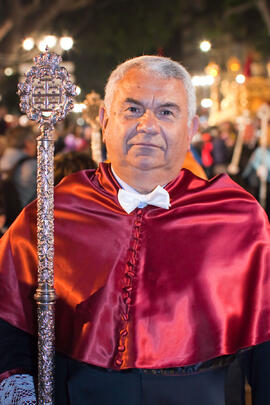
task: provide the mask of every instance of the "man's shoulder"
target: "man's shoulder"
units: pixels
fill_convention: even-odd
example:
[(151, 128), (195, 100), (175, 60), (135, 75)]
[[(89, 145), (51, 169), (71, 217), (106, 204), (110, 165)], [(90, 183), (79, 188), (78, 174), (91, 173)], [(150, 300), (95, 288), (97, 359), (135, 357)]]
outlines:
[(179, 191), (181, 187), (185, 188), (183, 192), (186, 199), (192, 203), (201, 203), (205, 205), (211, 206), (215, 209), (224, 209), (227, 211), (238, 209), (245, 211), (263, 211), (263, 209), (255, 198), (238, 184), (230, 178), (230, 177), (227, 173), (220, 174), (208, 180), (203, 179), (195, 175), (186, 169), (184, 171), (182, 179), (177, 186)]
[(229, 191), (234, 194), (240, 194), (255, 201), (255, 198), (242, 187), (233, 180), (231, 178), (227, 173), (223, 173), (216, 176), (210, 179), (206, 180), (197, 176), (193, 173), (187, 169), (183, 169), (184, 174), (183, 178), (187, 184), (187, 190), (194, 190), (204, 192), (217, 190), (215, 191), (222, 191), (227, 192)]
[(72, 186), (84, 186), (91, 187), (92, 185), (92, 181), (95, 176), (96, 169), (84, 169), (86, 170), (81, 170), (70, 174), (64, 177), (55, 187), (55, 193), (58, 194), (66, 191), (70, 193), (74, 192), (75, 190), (76, 189)]

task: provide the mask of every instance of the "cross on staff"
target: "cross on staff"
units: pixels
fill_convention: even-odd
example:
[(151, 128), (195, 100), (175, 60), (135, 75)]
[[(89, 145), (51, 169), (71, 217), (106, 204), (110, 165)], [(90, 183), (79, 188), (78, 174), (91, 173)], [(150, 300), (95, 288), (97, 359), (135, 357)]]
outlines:
[(46, 77), (39, 80), (44, 83), (36, 86), (35, 87), (32, 96), (32, 104), (40, 106), (41, 111), (54, 111), (56, 105), (62, 104), (62, 91), (61, 87), (57, 86), (54, 80), (50, 79)]
[(49, 53), (47, 48), (45, 52), (34, 58), (34, 65), (26, 75), (26, 80), (18, 85), (18, 92), (21, 101), (20, 106), (22, 111), (26, 113), (29, 119), (38, 122), (41, 133), (37, 140), (37, 236), (38, 266), (38, 287), (34, 297), (37, 303), (38, 333), (38, 405), (53, 405), (54, 401), (54, 343), (55, 335), (54, 306), (56, 298), (54, 287), (54, 270), (53, 266), (54, 252), (54, 176), (54, 144), (52, 131), (57, 121), (62, 120), (73, 107), (73, 98), (76, 94), (76, 86), (70, 82), (68, 73), (64, 67), (60, 67), (61, 57), (54, 53)]
[(260, 186), (259, 199), (261, 204), (263, 208), (266, 208), (267, 188), (267, 176), (268, 172), (267, 165), (267, 141), (268, 123), (270, 119), (270, 108), (268, 104), (263, 104), (259, 109), (257, 113), (258, 118), (260, 118), (261, 122), (261, 135), (260, 140), (262, 151), (262, 158), (261, 165), (257, 171), (257, 173), (260, 179)]

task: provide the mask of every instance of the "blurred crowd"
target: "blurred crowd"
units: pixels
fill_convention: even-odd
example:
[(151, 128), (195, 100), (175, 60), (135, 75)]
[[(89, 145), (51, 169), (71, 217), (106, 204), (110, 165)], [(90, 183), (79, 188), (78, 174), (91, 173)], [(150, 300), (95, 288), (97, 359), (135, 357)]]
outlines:
[[(230, 122), (224, 122), (217, 126), (208, 127), (200, 130), (193, 141), (192, 146), (193, 155), (204, 169), (208, 178), (209, 179), (218, 174), (227, 173), (230, 177), (254, 196), (263, 205), (270, 218), (270, 126), (268, 129), (263, 146), (262, 141), (262, 130), (260, 120), (256, 119), (250, 120), (244, 125), (242, 123), (238, 125)], [(262, 183), (265, 183), (266, 194), (265, 201), (261, 201), (262, 194), (261, 193)]]
[[(267, 133), (267, 145), (261, 146), (261, 128), (260, 120), (255, 119), (242, 126), (228, 122), (224, 122), (215, 126), (207, 127), (204, 123), (194, 138), (191, 147), (191, 158), (194, 163), (188, 163), (185, 167), (191, 169), (196, 166), (205, 171), (205, 176), (209, 179), (218, 174), (226, 172), (237, 182), (261, 202), (262, 194), (262, 183), (264, 183), (266, 194), (263, 204), (270, 218), (270, 137)], [(13, 221), (24, 206), (31, 202), (36, 196), (36, 175), (37, 169), (36, 148), (37, 128), (24, 116), (19, 117), (10, 115), (4, 105), (0, 105), (0, 230), (2, 235)], [(106, 149), (102, 141), (100, 130), (97, 125), (92, 125), (81, 120), (80, 125), (71, 120), (65, 120), (57, 125), (54, 132), (55, 140), (55, 186), (65, 176), (73, 172), (87, 168), (96, 168), (100, 161), (106, 160)]]
[[(0, 235), (4, 233), (18, 215), (24, 206), (28, 204), (36, 198), (37, 156), (37, 138), (39, 134), (38, 128), (24, 116), (19, 117), (8, 114), (5, 106), (0, 104)], [(66, 120), (58, 125), (54, 131), (55, 161), (54, 165), (55, 167), (55, 186), (59, 183), (64, 176), (82, 169), (90, 168), (96, 168), (103, 155), (105, 160), (105, 157), (100, 135), (100, 154), (96, 162), (92, 157), (92, 147), (91, 142), (93, 131), (89, 125), (75, 125), (73, 121)]]

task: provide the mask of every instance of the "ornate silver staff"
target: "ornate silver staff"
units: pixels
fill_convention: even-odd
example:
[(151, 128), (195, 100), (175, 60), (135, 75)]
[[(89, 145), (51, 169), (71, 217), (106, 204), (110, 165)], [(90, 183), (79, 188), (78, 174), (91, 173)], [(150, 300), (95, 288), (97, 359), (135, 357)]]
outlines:
[(59, 55), (49, 52), (47, 47), (45, 52), (34, 58), (34, 65), (26, 75), (26, 80), (18, 85), (18, 93), (20, 97), (20, 109), (26, 113), (29, 119), (38, 122), (41, 133), (37, 140), (37, 221), (38, 267), (38, 287), (34, 297), (37, 303), (38, 331), (38, 405), (52, 405), (54, 390), (54, 338), (55, 334), (54, 315), (54, 306), (56, 298), (54, 287), (54, 271), (53, 267), (54, 253), (54, 201), (53, 197), (54, 177), (54, 141), (52, 132), (57, 121), (62, 120), (73, 107), (73, 98), (76, 93), (76, 87), (69, 79), (69, 75), (65, 68), (60, 66), (62, 59)]

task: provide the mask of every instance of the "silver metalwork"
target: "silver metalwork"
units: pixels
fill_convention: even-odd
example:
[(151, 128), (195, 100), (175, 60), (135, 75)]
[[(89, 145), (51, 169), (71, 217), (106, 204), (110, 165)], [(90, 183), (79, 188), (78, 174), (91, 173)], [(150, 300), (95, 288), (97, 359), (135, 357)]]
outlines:
[(38, 405), (52, 405), (54, 401), (54, 341), (55, 337), (54, 306), (56, 298), (54, 287), (54, 271), (53, 267), (54, 253), (54, 200), (53, 196), (54, 176), (54, 141), (52, 132), (57, 121), (62, 120), (73, 107), (73, 98), (76, 94), (76, 86), (70, 81), (68, 73), (65, 68), (60, 66), (62, 58), (54, 53), (50, 53), (47, 48), (45, 52), (34, 58), (34, 65), (26, 75), (26, 80), (18, 85), (18, 93), (20, 97), (20, 109), (26, 113), (29, 119), (38, 122), (41, 133), (37, 140), (38, 173), (37, 178), (37, 229), (38, 251), (38, 287), (34, 297), (37, 303), (38, 331), (38, 348), (39, 356), (38, 363), (39, 367), (38, 376)]

